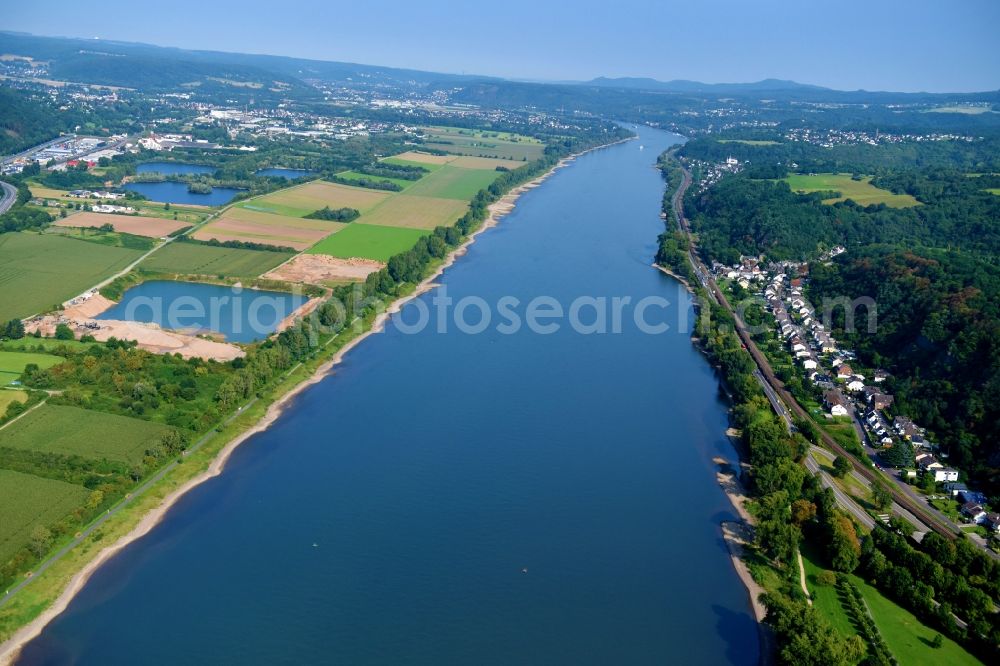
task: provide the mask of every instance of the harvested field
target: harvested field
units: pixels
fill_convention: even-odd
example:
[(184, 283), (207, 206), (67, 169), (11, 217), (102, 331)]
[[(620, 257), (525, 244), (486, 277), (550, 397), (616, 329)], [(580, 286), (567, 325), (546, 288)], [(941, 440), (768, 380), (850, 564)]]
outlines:
[(353, 281), (364, 280), (368, 275), (381, 269), (386, 264), (374, 260), (358, 258), (344, 259), (322, 254), (301, 254), (279, 267), (262, 276), (268, 279), (315, 284), (322, 284), (333, 281)]
[(398, 194), (384, 202), (370, 212), (363, 215), (353, 225), (372, 225), (414, 229), (431, 230), (438, 226), (451, 226), (468, 210), (468, 204), (463, 200), (448, 198), (438, 198), (427, 196), (414, 196), (407, 194)]
[(237, 208), (296, 217), (302, 217), (325, 207), (335, 208), (348, 207), (364, 212), (388, 197), (392, 193), (317, 181), (313, 181), (307, 184), (286, 189), (240, 204)]
[(291, 247), (299, 250), (307, 248), (319, 240), (343, 228), (346, 224), (321, 220), (315, 220), (264, 213), (246, 209), (235, 207), (225, 212), (222, 217), (212, 221), (194, 233), (192, 237), (199, 240), (239, 240)]
[(390, 163), (397, 160), (416, 163), (423, 165), (442, 165), (447, 164), (456, 159), (453, 155), (436, 155), (415, 151), (409, 151), (391, 157), (384, 160)]
[(166, 236), (192, 225), (184, 222), (160, 218), (102, 213), (86, 212), (80, 212), (57, 220), (53, 225), (63, 227), (97, 228), (110, 223), (116, 232), (156, 238)]
[(498, 158), (490, 158), (470, 156), (460, 156), (451, 161), (449, 165), (455, 167), (493, 171), (499, 166), (507, 168), (512, 170), (525, 165), (527, 162), (514, 160)]
[[(501, 174), (493, 169), (489, 170), (463, 168), (447, 165), (418, 181), (408, 188), (406, 194), (412, 196), (432, 197), (461, 200), (464, 205), (475, 196), (478, 191), (489, 186)], [(380, 205), (374, 212), (385, 206), (387, 202)]]

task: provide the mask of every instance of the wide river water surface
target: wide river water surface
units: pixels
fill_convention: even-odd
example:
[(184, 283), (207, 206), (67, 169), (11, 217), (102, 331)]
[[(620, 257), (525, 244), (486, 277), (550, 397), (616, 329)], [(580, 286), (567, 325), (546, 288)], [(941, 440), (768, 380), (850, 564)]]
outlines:
[[(184, 496), (153, 531), (102, 566), (70, 605), (23, 652), (24, 664), (523, 664), (757, 664), (759, 641), (745, 590), (734, 571), (718, 525), (735, 513), (716, 481), (712, 456), (737, 458), (726, 438), (727, 416), (712, 369), (688, 339), (694, 318), (690, 297), (671, 279), (650, 266), (663, 225), (659, 215), (664, 183), (653, 165), (659, 153), (680, 139), (666, 132), (639, 128), (640, 138), (584, 155), (520, 198), (514, 211), (480, 237), (439, 280), (442, 286), (409, 303), (386, 327), (350, 352), (332, 375), (300, 394), (271, 427), (237, 448), (223, 473)], [(598, 327), (601, 298), (627, 297), (619, 333), (574, 331), (570, 317), (545, 317), (548, 333), (526, 324), (530, 302), (539, 313), (577, 306), (578, 320)], [(643, 328), (635, 324), (636, 304), (645, 298)], [(490, 325), (474, 333), (483, 312), (491, 312)], [(446, 291), (456, 308), (434, 305)], [(465, 331), (453, 322), (461, 303)], [(426, 312), (432, 324), (412, 333)]]

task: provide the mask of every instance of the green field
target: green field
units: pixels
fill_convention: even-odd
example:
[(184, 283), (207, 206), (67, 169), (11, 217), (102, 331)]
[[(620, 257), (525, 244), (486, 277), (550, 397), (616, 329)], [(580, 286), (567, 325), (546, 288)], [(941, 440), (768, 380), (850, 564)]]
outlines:
[(433, 230), (436, 226), (451, 226), (469, 209), (465, 200), (399, 194), (388, 199), (371, 211), (362, 215), (354, 225), (374, 225), (415, 229)]
[[(888, 648), (899, 664), (935, 666), (939, 664), (947, 664), (951, 666), (981, 664), (978, 660), (953, 641), (946, 637), (941, 648), (935, 649), (929, 644), (939, 632), (924, 625), (908, 611), (897, 605), (856, 575), (849, 575), (850, 580), (859, 589)], [(816, 585), (815, 576), (821, 569), (816, 554), (806, 547), (803, 554), (807, 577), (807, 586), (814, 601), (814, 607), (840, 632), (847, 636), (857, 633), (840, 599), (836, 587), (824, 587)]]
[(153, 272), (204, 275), (220, 275), (228, 277), (254, 277), (265, 273), (293, 256), (292, 253), (219, 247), (186, 242), (174, 242), (151, 255), (139, 265), (139, 269)]
[(170, 429), (166, 426), (123, 416), (93, 411), (71, 406), (57, 406), (45, 404), (0, 430), (0, 447), (5, 447), (66, 455), (75, 455), (98, 460), (104, 459), (127, 463), (140, 461), (146, 449)]
[(26, 365), (33, 363), (37, 365), (42, 369), (46, 369), (60, 363), (64, 360), (62, 357), (46, 354), (12, 351), (0, 351), (0, 386), (5, 385), (19, 378), (23, 372)]
[[(27, 400), (28, 396), (26, 392), (18, 390), (0, 390), (0, 418), (4, 415), (9, 405), (14, 402), (19, 402), (23, 403)], [(2, 378), (0, 378), (0, 382), (2, 382)]]
[(142, 255), (140, 250), (107, 246), (57, 235), (17, 232), (0, 234), (0, 321), (6, 321), (17, 317), (21, 318), (45, 311), (85, 291), (99, 282), (123, 269)]
[(991, 194), (1000, 196), (1000, 188), (987, 188), (989, 189), (985, 190)]
[(446, 165), (415, 183), (406, 191), (407, 195), (456, 199), (467, 202), (475, 196), (478, 191), (487, 187), (500, 175), (496, 170), (490, 170), (470, 169)]
[(307, 251), (313, 254), (324, 254), (340, 258), (366, 258), (385, 262), (394, 255), (410, 249), (420, 237), (428, 233), (423, 230), (353, 223), (343, 230), (321, 241)]
[(379, 181), (389, 181), (401, 187), (405, 190), (418, 181), (382, 176), (376, 176), (353, 171), (344, 171), (336, 174), (338, 178), (346, 179), (352, 181), (356, 181), (364, 179)]
[(399, 157), (388, 157), (379, 161), (402, 166), (410, 166), (423, 168), (430, 172), (438, 170), (444, 166), (443, 164), (437, 164), (404, 159)]
[(425, 129), (426, 135), (426, 147), (454, 154), (530, 161), (539, 158), (544, 151), (544, 144), (532, 138), (497, 132), (434, 127)]
[(901, 208), (920, 205), (916, 199), (907, 194), (899, 195), (875, 187), (870, 184), (870, 176), (858, 181), (853, 180), (849, 174), (820, 173), (822, 174), (792, 174), (785, 178), (792, 190), (804, 193), (823, 191), (835, 191), (840, 193), (839, 197), (824, 199), (823, 203), (830, 204), (850, 199), (863, 206), (875, 204), (884, 204), (890, 207)]
[(28, 542), (33, 528), (39, 525), (48, 526), (62, 518), (84, 503), (90, 492), (86, 488), (56, 480), (46, 479), (13, 471), (0, 469), (0, 562), (5, 562), (9, 559)]

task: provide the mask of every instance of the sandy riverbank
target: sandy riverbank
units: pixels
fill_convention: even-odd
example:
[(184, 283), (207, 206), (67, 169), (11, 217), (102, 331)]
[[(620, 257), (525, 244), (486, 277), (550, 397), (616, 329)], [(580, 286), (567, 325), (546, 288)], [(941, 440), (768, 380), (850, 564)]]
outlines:
[(766, 608), (759, 598), (765, 591), (753, 578), (744, 558), (746, 546), (754, 542), (754, 517), (747, 511), (746, 504), (749, 497), (741, 480), (741, 473), (745, 465), (739, 462), (736, 468), (729, 461), (719, 456), (712, 460), (717, 466), (716, 476), (719, 484), (729, 499), (740, 518), (740, 521), (723, 521), (721, 525), (722, 535), (729, 551), (734, 568), (746, 590), (754, 616), (757, 622), (760, 645), (759, 663), (763, 666), (773, 664), (775, 652), (773, 633), (768, 625), (764, 623)]
[(463, 256), (479, 234), (496, 225), (501, 218), (513, 210), (520, 195), (538, 186), (553, 173), (581, 155), (608, 146), (599, 146), (562, 159), (550, 169), (533, 180), (517, 187), (489, 206), (489, 216), (462, 244), (448, 255), (438, 269), (422, 281), (412, 293), (397, 299), (375, 320), (371, 329), (361, 334), (337, 351), (335, 355), (318, 367), (313, 373), (271, 404), (262, 418), (250, 428), (234, 438), (223, 447), (204, 472), (192, 478), (167, 496), (157, 507), (144, 515), (133, 529), (112, 544), (101, 549), (96, 556), (74, 575), (55, 601), (37, 617), (17, 631), (0, 646), (0, 665), (12, 664), (23, 646), (38, 636), (51, 621), (63, 612), (97, 569), (117, 553), (153, 529), (181, 497), (195, 487), (220, 474), (235, 449), (252, 436), (265, 430), (280, 416), (286, 406), (302, 391), (326, 378), (343, 357), (370, 336), (382, 330), (389, 316), (399, 311), (405, 303), (438, 286), (435, 281), (458, 257)]

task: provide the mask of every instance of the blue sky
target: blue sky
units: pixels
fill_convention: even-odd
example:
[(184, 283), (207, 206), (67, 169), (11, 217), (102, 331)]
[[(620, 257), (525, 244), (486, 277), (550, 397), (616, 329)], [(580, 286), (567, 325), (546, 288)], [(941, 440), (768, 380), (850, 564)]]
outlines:
[(282, 55), (530, 79), (588, 79), (598, 76), (646, 76), (666, 80), (678, 78), (714, 82), (742, 82), (774, 77), (844, 89), (915, 91), (976, 91), (1000, 89), (1000, 0), (708, 0), (662, 1), (534, 0), (470, 1), (300, 0), (264, 1), (176, 0), (152, 3), (141, 0), (35, 0), (5, 4), (0, 28), (38, 34), (106, 38), (182, 47)]

